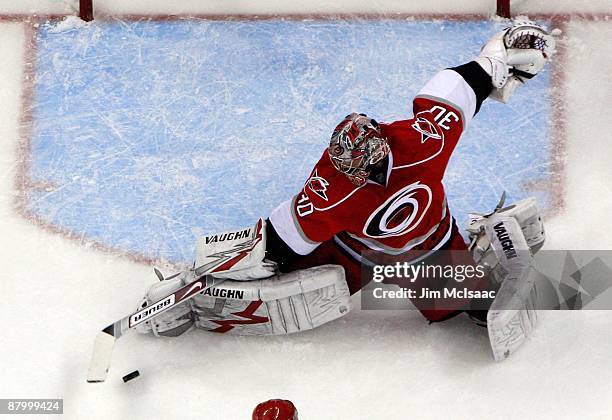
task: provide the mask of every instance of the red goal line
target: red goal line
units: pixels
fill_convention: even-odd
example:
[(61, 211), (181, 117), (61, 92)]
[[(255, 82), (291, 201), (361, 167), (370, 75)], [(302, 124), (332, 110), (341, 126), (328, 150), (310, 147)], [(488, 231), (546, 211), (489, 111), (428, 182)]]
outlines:
[[(85, 21), (92, 21), (94, 17), (93, 12), (93, 0), (79, 0), (79, 17)], [(511, 18), (510, 4), (510, 0), (496, 0), (496, 14), (501, 17), (507, 18)]]

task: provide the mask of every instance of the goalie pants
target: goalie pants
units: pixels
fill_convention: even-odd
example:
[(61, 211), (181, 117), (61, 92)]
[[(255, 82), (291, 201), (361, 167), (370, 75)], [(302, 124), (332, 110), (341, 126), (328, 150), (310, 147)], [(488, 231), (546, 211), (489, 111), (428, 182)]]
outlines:
[[(360, 290), (366, 284), (362, 284), (362, 263), (352, 256), (332, 239), (323, 243), (311, 253), (298, 259), (282, 271), (290, 271), (308, 268), (325, 264), (335, 264), (343, 266), (345, 270), (346, 279), (351, 295)], [(469, 253), (468, 249), (454, 221), (450, 237), (442, 247), (424, 260), (425, 264), (432, 264), (444, 266), (462, 264), (476, 265)], [(470, 301), (465, 299), (445, 299), (411, 299), (413, 303), (426, 319), (432, 322), (439, 322), (451, 318), (465, 310)], [(443, 288), (449, 280), (443, 282), (430, 278), (425, 279), (420, 277), (407, 284), (400, 281), (385, 281), (385, 283), (391, 283), (417, 291), (417, 295), (420, 295), (420, 290), (426, 288), (433, 290)], [(467, 280), (461, 283), (461, 288), (466, 288), (470, 290), (486, 290), (489, 286), (488, 277), (477, 280)], [(371, 279), (371, 271), (365, 271), (363, 279)], [(371, 270), (364, 263), (363, 270)], [(437, 251), (464, 251), (454, 253)]]

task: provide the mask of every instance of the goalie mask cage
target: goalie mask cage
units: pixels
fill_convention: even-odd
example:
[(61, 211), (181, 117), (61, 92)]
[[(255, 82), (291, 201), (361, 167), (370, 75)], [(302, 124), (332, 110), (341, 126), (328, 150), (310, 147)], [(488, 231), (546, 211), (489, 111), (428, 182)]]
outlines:
[[(90, 21), (94, 19), (93, 12), (93, 0), (79, 0), (79, 15), (82, 20), (86, 21)], [(507, 18), (511, 18), (510, 3), (511, 0), (496, 0), (496, 14), (501, 17)]]

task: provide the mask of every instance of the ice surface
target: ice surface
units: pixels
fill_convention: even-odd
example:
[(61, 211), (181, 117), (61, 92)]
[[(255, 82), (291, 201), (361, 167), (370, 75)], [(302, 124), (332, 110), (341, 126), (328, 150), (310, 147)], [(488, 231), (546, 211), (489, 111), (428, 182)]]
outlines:
[[(18, 155), (24, 58), (26, 24), (0, 22), (0, 143), (0, 263), (0, 281), (2, 336), (0, 344), (0, 397), (64, 397), (67, 419), (247, 419), (256, 403), (269, 398), (289, 398), (298, 406), (301, 419), (438, 419), (609, 418), (612, 411), (612, 353), (610, 312), (546, 313), (532, 340), (517, 354), (500, 365), (492, 363), (484, 331), (462, 318), (429, 326), (414, 312), (354, 312), (341, 320), (304, 334), (275, 338), (233, 337), (195, 333), (169, 341), (130, 335), (118, 342), (108, 383), (95, 385), (84, 383), (93, 340), (98, 329), (130, 311), (154, 276), (149, 267), (126, 260), (120, 255), (102, 253), (41, 229), (15, 213), (15, 178), (19, 168)], [(607, 21), (595, 22), (576, 19), (565, 29), (571, 51), (562, 62), (567, 113), (562, 116), (567, 128), (565, 204), (563, 212), (547, 222), (549, 242), (553, 247), (611, 248), (609, 215), (612, 210), (610, 147), (612, 120), (607, 113), (612, 86), (603, 69), (612, 67), (612, 25)], [(142, 376), (124, 385), (120, 376), (138, 368)]]
[[(336, 21), (225, 21), (99, 22), (66, 33), (67, 23), (43, 27), (39, 34), (32, 148), (31, 183), (50, 186), (43, 191), (28, 191), (28, 209), (80, 236), (153, 259), (189, 264), (193, 259), (196, 236), (249, 225), (298, 192), (327, 145), (332, 128), (350, 111), (364, 112), (382, 122), (411, 118), (411, 99), (436, 71), (469, 61), (485, 38), (502, 27), (499, 22)], [(474, 120), (457, 149), (445, 179), (451, 209), (462, 225), (469, 211), (492, 209), (505, 189), (513, 200), (535, 193), (545, 210), (550, 200), (544, 192), (527, 190), (525, 186), (550, 179), (548, 72), (530, 82), (529, 90), (518, 92), (509, 106), (488, 103)]]

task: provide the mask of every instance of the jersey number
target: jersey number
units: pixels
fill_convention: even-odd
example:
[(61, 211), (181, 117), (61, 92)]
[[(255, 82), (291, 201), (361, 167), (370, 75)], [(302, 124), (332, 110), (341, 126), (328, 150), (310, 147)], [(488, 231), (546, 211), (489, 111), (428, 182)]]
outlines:
[(447, 131), (451, 128), (446, 124), (454, 122), (459, 122), (459, 117), (454, 111), (450, 111), (443, 107), (438, 105), (435, 105), (429, 110), (435, 115), (434, 119), (438, 124), (442, 128)]
[(300, 217), (304, 217), (314, 212), (314, 207), (312, 203), (310, 202), (309, 198), (305, 193), (301, 193), (297, 203), (296, 210), (298, 214)]

